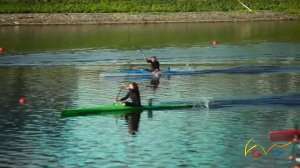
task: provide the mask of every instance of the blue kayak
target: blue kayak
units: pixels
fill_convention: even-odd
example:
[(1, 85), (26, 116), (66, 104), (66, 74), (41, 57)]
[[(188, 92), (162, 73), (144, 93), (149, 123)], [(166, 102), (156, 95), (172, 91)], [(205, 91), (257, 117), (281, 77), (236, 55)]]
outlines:
[(100, 77), (113, 77), (130, 76), (153, 76), (170, 75), (185, 75), (196, 74), (200, 74), (204, 73), (204, 71), (194, 70), (164, 70), (156, 72), (151, 72), (150, 70), (146, 69), (138, 69), (136, 70), (125, 70), (117, 72), (105, 73), (100, 74)]

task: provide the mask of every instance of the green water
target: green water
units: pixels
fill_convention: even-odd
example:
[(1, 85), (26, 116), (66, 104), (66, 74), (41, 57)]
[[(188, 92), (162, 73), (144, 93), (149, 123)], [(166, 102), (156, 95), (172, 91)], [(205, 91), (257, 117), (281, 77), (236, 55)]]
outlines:
[(148, 48), (157, 48), (175, 46), (209, 45), (212, 40), (217, 40), (221, 44), (242, 44), (249, 43), (274, 42), (299, 42), (300, 36), (299, 30), (300, 22), (286, 22), (250, 22), (210, 23), (188, 24), (156, 24), (134, 25), (128, 24), (115, 26), (115, 25), (68, 26), (4, 26), (0, 27), (0, 45), (5, 49), (7, 54), (14, 53), (54, 51), (60, 50), (81, 49), (97, 49), (101, 48), (110, 49), (133, 50), (139, 47)]

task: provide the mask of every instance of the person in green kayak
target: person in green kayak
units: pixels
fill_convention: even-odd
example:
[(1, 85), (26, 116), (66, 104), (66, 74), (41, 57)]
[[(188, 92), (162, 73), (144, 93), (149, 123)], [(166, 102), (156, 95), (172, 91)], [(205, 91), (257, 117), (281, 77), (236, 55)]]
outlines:
[(151, 63), (151, 67), (150, 70), (151, 72), (155, 72), (160, 71), (160, 66), (159, 68), (160, 65), (158, 61), (156, 56), (151, 56), (150, 60), (146, 58), (145, 59), (147, 63)]
[[(141, 106), (141, 102), (139, 89), (137, 83), (134, 82), (130, 83), (127, 87), (126, 85), (126, 89), (128, 89), (128, 91), (126, 95), (124, 95), (126, 96), (120, 99), (118, 99), (114, 102), (119, 101), (117, 102), (122, 102), (122, 105), (129, 106)], [(129, 97), (131, 100), (131, 102), (124, 101), (128, 99)]]

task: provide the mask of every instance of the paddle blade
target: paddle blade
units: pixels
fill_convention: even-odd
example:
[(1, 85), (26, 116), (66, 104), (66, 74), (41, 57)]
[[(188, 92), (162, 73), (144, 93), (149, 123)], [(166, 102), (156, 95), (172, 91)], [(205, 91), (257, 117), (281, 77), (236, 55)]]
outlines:
[(145, 56), (144, 52), (139, 48), (139, 51), (143, 54), (141, 55)]

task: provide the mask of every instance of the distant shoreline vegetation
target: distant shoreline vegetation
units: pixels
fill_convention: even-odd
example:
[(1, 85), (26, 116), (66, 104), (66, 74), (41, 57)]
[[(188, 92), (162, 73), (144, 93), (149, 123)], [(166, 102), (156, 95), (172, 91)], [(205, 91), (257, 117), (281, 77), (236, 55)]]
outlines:
[[(0, 0), (0, 13), (4, 14), (23, 13), (123, 13), (140, 12), (144, 13), (151, 12), (202, 12), (225, 11), (240, 11), (247, 10), (242, 6), (238, 0)], [(278, 12), (285, 12), (297, 14), (300, 14), (300, 0), (239, 0), (253, 10), (268, 10)]]

